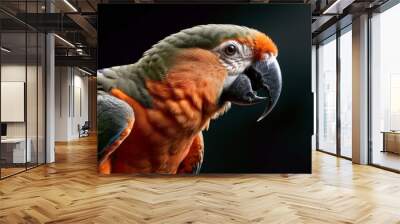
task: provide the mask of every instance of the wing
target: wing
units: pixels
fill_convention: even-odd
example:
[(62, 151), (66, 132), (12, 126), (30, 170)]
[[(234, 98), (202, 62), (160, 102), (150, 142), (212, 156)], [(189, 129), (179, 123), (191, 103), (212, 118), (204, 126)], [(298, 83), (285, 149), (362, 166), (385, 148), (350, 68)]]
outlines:
[(131, 132), (134, 122), (134, 113), (131, 107), (125, 102), (103, 91), (98, 91), (97, 99), (98, 139), (98, 151), (99, 171), (102, 173), (107, 174), (111, 172), (111, 160), (110, 155), (112, 154)]
[(178, 173), (185, 174), (199, 174), (203, 160), (204, 154), (204, 145), (202, 132), (200, 132), (193, 140), (193, 141), (190, 147), (188, 155), (185, 158), (181, 163), (178, 169)]

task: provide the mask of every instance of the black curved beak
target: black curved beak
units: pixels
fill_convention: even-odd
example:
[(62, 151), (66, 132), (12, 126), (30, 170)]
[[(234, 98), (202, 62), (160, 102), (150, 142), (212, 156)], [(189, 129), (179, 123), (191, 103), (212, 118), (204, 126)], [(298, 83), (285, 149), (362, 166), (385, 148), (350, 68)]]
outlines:
[[(231, 82), (226, 84), (220, 98), (220, 102), (224, 102), (229, 101), (238, 105), (252, 105), (267, 100), (268, 104), (264, 111), (257, 121), (260, 121), (268, 115), (276, 105), (280, 95), (282, 87), (282, 80), (280, 67), (278, 62), (275, 57), (273, 57), (266, 60), (256, 62), (248, 68), (241, 74), (237, 75), (232, 81), (232, 77), (225, 82)], [(256, 91), (261, 89), (266, 91), (266, 97), (258, 96)]]

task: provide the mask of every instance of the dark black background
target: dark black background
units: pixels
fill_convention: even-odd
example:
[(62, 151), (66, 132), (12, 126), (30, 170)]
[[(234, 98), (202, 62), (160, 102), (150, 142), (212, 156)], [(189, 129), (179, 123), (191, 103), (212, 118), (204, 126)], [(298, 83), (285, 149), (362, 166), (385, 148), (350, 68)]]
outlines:
[(138, 4), (136, 5), (99, 5), (98, 30), (98, 43), (99, 47), (98, 62), (98, 68), (135, 63), (145, 51), (164, 37), (195, 25), (215, 23), (220, 24), (233, 24), (242, 25), (257, 29), (269, 35), (275, 42), (279, 49), (278, 60), (281, 66), (283, 79), (283, 90), (277, 105), (270, 115), (260, 122), (255, 122), (264, 109), (265, 105), (246, 107), (235, 106), (227, 113), (218, 119), (211, 122), (210, 129), (204, 133), (205, 147), (205, 155), (201, 173), (311, 173), (311, 139), (313, 124), (313, 100), (311, 90), (311, 13), (308, 5), (291, 4), (279, 5), (249, 4), (223, 5), (219, 4), (211, 5), (180, 5)]

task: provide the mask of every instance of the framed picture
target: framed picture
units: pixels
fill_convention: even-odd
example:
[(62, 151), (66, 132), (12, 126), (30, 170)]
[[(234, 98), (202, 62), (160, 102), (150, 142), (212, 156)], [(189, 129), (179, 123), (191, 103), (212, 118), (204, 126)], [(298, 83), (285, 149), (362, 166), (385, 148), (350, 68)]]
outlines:
[(311, 173), (311, 138), (313, 131), (313, 96), (311, 90), (311, 12), (308, 5), (296, 4), (271, 5), (267, 4), (185, 4), (151, 4), (111, 5), (99, 5), (98, 26), (98, 148), (99, 170), (101, 174), (123, 173), (128, 174), (194, 174), (217, 173)]

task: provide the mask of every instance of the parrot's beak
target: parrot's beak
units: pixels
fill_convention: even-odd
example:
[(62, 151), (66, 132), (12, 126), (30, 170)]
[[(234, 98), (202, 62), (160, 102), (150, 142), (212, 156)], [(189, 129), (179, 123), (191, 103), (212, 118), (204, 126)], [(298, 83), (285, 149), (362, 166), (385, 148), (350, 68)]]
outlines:
[[(224, 84), (224, 88), (220, 98), (221, 102), (229, 101), (238, 105), (252, 105), (267, 100), (268, 104), (264, 111), (257, 121), (260, 121), (270, 113), (278, 101), (282, 87), (282, 80), (280, 67), (278, 62), (275, 57), (270, 57), (264, 60), (255, 62), (250, 66), (241, 74), (235, 76), (231, 76), (227, 78)], [(258, 96), (256, 91), (262, 89), (266, 91), (266, 97)]]

